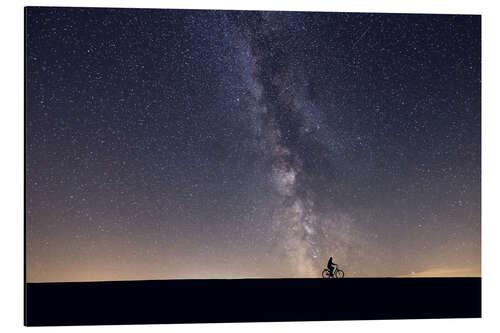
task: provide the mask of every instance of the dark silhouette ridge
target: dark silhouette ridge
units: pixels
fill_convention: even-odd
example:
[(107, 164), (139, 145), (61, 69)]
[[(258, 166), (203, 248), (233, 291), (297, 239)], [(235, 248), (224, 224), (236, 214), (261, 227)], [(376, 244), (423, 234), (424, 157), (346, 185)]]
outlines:
[[(26, 326), (62, 325), (148, 324), (157, 323), (189, 323), (275, 321), (399, 319), (440, 318), (468, 318), (481, 316), (481, 278), (350, 278), (329, 280), (319, 279), (260, 279), (136, 281), (61, 283), (27, 283)], [(334, 293), (341, 302), (330, 302), (325, 296)]]

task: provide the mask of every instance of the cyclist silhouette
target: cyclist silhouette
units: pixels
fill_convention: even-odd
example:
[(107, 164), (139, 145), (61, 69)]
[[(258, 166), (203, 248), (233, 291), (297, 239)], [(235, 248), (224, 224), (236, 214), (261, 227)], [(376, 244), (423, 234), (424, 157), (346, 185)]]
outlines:
[(333, 259), (334, 258), (330, 257), (328, 262), (327, 267), (331, 275), (333, 274), (334, 266), (335, 264), (333, 263)]
[(328, 262), (327, 267), (322, 270), (322, 277), (325, 278), (343, 278), (344, 276), (344, 271), (340, 269), (339, 268), (337, 264), (333, 262), (333, 257), (330, 257)]

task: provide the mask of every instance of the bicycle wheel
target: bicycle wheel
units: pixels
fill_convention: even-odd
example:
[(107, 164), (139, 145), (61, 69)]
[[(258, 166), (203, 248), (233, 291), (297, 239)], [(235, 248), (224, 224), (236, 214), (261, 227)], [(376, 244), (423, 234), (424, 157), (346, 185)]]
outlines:
[(343, 278), (344, 276), (344, 272), (342, 270), (338, 269), (337, 269), (335, 273), (335, 277), (338, 278)]
[(328, 270), (326, 269), (325, 268), (322, 272), (322, 277), (325, 278), (329, 278), (330, 276), (330, 274)]

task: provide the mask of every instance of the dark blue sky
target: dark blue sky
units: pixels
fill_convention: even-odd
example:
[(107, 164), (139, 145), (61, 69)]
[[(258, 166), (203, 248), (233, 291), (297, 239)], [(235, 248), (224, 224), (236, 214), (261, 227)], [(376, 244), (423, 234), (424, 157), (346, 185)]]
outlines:
[(26, 68), (27, 266), (28, 281), (66, 281), (183, 278), (296, 277), (317, 276), (331, 254), (349, 276), (454, 275), (480, 275), (481, 67), (481, 16), (166, 10), (51, 8), (30, 8), (26, 12)]

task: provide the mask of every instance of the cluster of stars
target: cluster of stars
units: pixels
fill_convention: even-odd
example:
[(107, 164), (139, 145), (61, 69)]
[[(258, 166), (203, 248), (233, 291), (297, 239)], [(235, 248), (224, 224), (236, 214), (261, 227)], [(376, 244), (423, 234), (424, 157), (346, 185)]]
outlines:
[(29, 7), (26, 12), (26, 249), (28, 282), (190, 278), (292, 277), (317, 276), (331, 254), (343, 266), (347, 276), (398, 276), (424, 272), (461, 272), (468, 275), (480, 275), (481, 76), (480, 17), (464, 15), (425, 15), (114, 9)]

